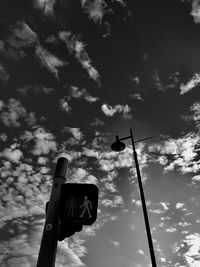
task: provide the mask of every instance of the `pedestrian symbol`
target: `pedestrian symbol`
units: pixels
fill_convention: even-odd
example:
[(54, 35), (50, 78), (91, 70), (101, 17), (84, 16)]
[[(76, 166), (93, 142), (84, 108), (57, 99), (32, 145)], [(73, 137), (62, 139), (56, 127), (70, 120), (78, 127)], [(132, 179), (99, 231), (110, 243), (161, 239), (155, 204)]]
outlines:
[(70, 198), (67, 202), (66, 205), (67, 213), (68, 217), (74, 217), (77, 206), (76, 200), (75, 200), (74, 196), (70, 196)]
[(61, 194), (60, 205), (60, 219), (66, 222), (67, 223), (79, 223), (83, 225), (92, 225), (95, 221), (97, 217), (98, 197), (98, 189), (96, 185), (92, 184), (76, 184), (68, 183), (62, 185)]
[(87, 212), (89, 216), (90, 219), (92, 216), (90, 210), (92, 210), (92, 205), (90, 199), (89, 201), (87, 196), (85, 196), (84, 199), (85, 199), (84, 202), (80, 207), (80, 208), (84, 208), (82, 213), (81, 213), (80, 217), (83, 217), (86, 211), (87, 211)]

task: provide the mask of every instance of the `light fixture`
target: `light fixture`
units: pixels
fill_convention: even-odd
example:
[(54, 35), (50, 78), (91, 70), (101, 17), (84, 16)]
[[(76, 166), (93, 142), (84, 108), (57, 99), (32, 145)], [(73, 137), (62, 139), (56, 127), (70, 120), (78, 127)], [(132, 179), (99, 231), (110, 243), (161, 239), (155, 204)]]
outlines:
[(120, 152), (124, 150), (126, 146), (125, 143), (121, 142), (118, 135), (116, 135), (116, 141), (111, 145), (111, 149), (116, 152)]

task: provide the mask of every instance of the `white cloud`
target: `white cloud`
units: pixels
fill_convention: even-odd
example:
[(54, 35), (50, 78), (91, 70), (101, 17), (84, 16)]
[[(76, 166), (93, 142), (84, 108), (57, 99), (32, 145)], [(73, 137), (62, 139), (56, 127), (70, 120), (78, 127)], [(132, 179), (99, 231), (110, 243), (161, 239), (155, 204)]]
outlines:
[[(16, 221), (12, 228), (17, 228), (17, 233), (15, 233), (15, 237), (11, 238), (7, 241), (1, 243), (0, 246), (1, 253), (4, 256), (0, 258), (0, 263), (2, 267), (10, 267), (14, 266), (21, 267), (31, 267), (36, 266), (38, 255), (39, 247), (41, 240), (41, 236), (43, 225), (43, 221), (40, 221), (36, 218), (33, 223), (28, 221), (30, 220), (27, 216), (23, 221), (21, 220)], [(86, 266), (81, 259), (87, 252), (86, 247), (81, 244), (78, 238), (71, 242), (69, 248), (69, 243), (67, 240), (58, 243), (57, 253), (56, 258), (56, 262), (55, 266), (58, 267), (70, 266), (77, 267), (81, 267)], [(29, 232), (27, 234), (23, 232)]]
[(0, 111), (5, 107), (5, 103), (1, 100), (0, 101)]
[(171, 233), (173, 233), (177, 231), (177, 229), (176, 228), (171, 226), (171, 227), (166, 229), (165, 231)]
[(75, 267), (80, 267), (87, 266), (81, 261), (81, 257), (83, 257), (87, 252), (86, 247), (84, 247), (81, 243), (77, 243), (79, 242), (79, 239), (76, 239), (75, 242), (71, 243), (70, 246), (70, 248), (68, 242), (64, 241), (59, 243), (58, 246), (57, 256), (56, 265), (58, 267), (70, 266)]
[(68, 174), (69, 180), (70, 182), (81, 183), (89, 183), (98, 184), (98, 182), (97, 178), (93, 175), (92, 175), (85, 169), (81, 167), (77, 168), (73, 168), (70, 172), (72, 173), (69, 175)]
[(69, 32), (60, 32), (59, 35), (60, 39), (65, 42), (67, 46), (70, 53), (74, 53), (75, 55), (75, 56), (80, 63), (84, 69), (86, 69), (91, 79), (95, 80), (100, 86), (100, 77), (98, 71), (92, 66), (92, 62), (85, 49), (85, 44), (81, 41), (80, 41), (78, 37), (74, 36)]
[(1, 152), (0, 153), (0, 157), (6, 158), (8, 160), (15, 163), (19, 163), (21, 158), (22, 158), (23, 154), (21, 150), (19, 149), (6, 148)]
[(33, 136), (34, 134), (34, 139), (35, 143), (34, 147), (32, 151), (33, 154), (38, 156), (41, 155), (46, 155), (50, 153), (51, 152), (56, 152), (57, 150), (57, 143), (55, 142), (53, 134), (50, 134), (52, 133), (46, 131), (44, 128), (40, 127), (35, 130)]
[(68, 112), (72, 109), (71, 108), (68, 103), (69, 102), (64, 99), (61, 99), (59, 103), (62, 110), (63, 110), (68, 113), (70, 113)]
[(36, 117), (35, 112), (26, 113), (28, 112), (26, 110), (19, 101), (13, 98), (10, 98), (7, 105), (1, 101), (0, 102), (0, 117), (2, 121), (4, 124), (5, 125), (9, 127), (20, 127), (21, 125), (21, 121), (24, 120), (27, 124), (31, 126), (35, 124), (37, 120)]
[(47, 16), (53, 16), (54, 14), (54, 8), (55, 0), (34, 0), (34, 4), (35, 8), (38, 8), (43, 11), (43, 13)]
[(196, 175), (192, 177), (192, 181), (196, 182), (200, 182), (200, 175)]
[(191, 110), (193, 113), (193, 117), (192, 117), (194, 121), (199, 121), (200, 119), (200, 102), (196, 102), (191, 106)]
[(127, 105), (122, 105), (118, 104), (114, 106), (106, 105), (108, 104), (103, 104), (101, 107), (102, 112), (107, 116), (111, 116), (110, 117), (114, 116), (115, 113), (122, 113), (122, 116), (126, 119), (131, 119), (132, 117), (132, 115), (130, 113), (131, 110), (129, 106)]
[(156, 70), (154, 70), (153, 74), (153, 78), (156, 88), (161, 91), (164, 91), (165, 89), (162, 83), (161, 82), (159, 74), (160, 73)]
[(21, 21), (19, 22), (17, 22), (12, 28), (12, 33), (7, 40), (8, 43), (13, 47), (17, 49), (20, 49), (25, 48), (31, 46), (37, 42), (37, 34), (33, 31), (29, 25)]
[(38, 164), (43, 165), (47, 165), (49, 161), (50, 160), (46, 157), (40, 157), (42, 156), (38, 157), (37, 162)]
[(88, 93), (86, 89), (79, 89), (78, 87), (72, 86), (71, 87), (71, 97), (75, 98), (79, 98), (77, 99), (81, 98), (85, 99), (87, 102), (92, 103), (93, 103), (99, 100), (99, 98), (97, 97), (92, 96)]
[(116, 247), (119, 247), (120, 246), (120, 242), (111, 240), (108, 242)]
[(81, 131), (80, 132), (80, 128), (64, 127), (62, 131), (65, 133), (66, 132), (70, 133), (73, 137), (75, 140), (80, 141), (83, 139), (83, 135)]
[[(190, 80), (185, 84), (182, 83), (180, 86), (180, 94), (182, 95), (188, 92), (198, 85), (200, 82), (200, 73), (195, 73), (192, 78), (191, 80)], [(200, 9), (199, 10), (200, 12)]]
[(81, 0), (82, 6), (87, 14), (88, 14), (89, 18), (93, 20), (93, 21), (97, 23), (101, 23), (103, 17), (106, 12), (107, 3), (103, 0), (93, 0), (95, 1), (89, 0)]
[(199, 0), (191, 0), (192, 2), (192, 9), (191, 14), (193, 17), (195, 22), (198, 23), (200, 22), (200, 5)]
[(3, 140), (1, 141), (6, 142), (8, 137), (7, 136), (5, 133), (1, 133), (0, 136), (0, 140)]
[(11, 33), (6, 40), (5, 44), (1, 42), (0, 49), (0, 50), (4, 55), (5, 57), (13, 59), (18, 60), (25, 57), (26, 55), (26, 49), (35, 46), (38, 41), (37, 34), (31, 29), (29, 25), (21, 21), (19, 21), (10, 27)]
[(95, 150), (89, 149), (85, 147), (83, 148), (84, 154), (88, 157), (93, 157), (98, 158), (99, 156), (99, 152)]
[(112, 199), (105, 198), (101, 201), (101, 205), (104, 205), (102, 206), (113, 208), (118, 207), (123, 205), (123, 200), (121, 196), (117, 195), (118, 196), (113, 196)]
[[(198, 152), (199, 151), (195, 148), (197, 147), (200, 140), (199, 135), (200, 134), (193, 133), (189, 133), (185, 135), (184, 136), (177, 139), (171, 139), (164, 141), (163, 141), (158, 144), (150, 145), (149, 147), (149, 151), (154, 153), (156, 154), (155, 159), (157, 161), (164, 165), (164, 170), (166, 171), (170, 171), (175, 169), (173, 168), (178, 168), (178, 170), (182, 173), (187, 173), (191, 172), (195, 173), (199, 170), (198, 166), (199, 162), (197, 158)], [(158, 158), (163, 155), (168, 159), (161, 162)]]
[(64, 66), (66, 63), (58, 58), (52, 54), (47, 50), (41, 46), (39, 45), (37, 45), (35, 52), (37, 57), (38, 57), (42, 65), (46, 67), (48, 70), (54, 74), (57, 79), (58, 77), (58, 68)]
[(178, 202), (177, 204), (176, 202), (176, 209), (180, 209), (184, 207), (185, 204), (183, 203)]
[(25, 118), (27, 114), (26, 111), (26, 110), (21, 104), (19, 101), (13, 98), (10, 98), (7, 105), (4, 104), (3, 107), (3, 109), (0, 114), (0, 117), (2, 121), (6, 126), (10, 127), (15, 126), (13, 127), (18, 127), (22, 124), (18, 121), (22, 118)]
[(133, 81), (137, 84), (141, 83), (140, 82), (140, 77), (136, 76), (134, 77), (132, 77), (131, 80)]
[(95, 127), (102, 126), (105, 124), (104, 121), (101, 120), (97, 117), (93, 119), (95, 120), (91, 123), (89, 124), (92, 126), (97, 126)]
[(40, 85), (38, 86), (25, 85), (17, 89), (18, 92), (26, 96), (27, 96), (31, 93), (38, 94), (49, 94), (53, 92), (54, 90), (53, 88)]
[(198, 267), (200, 264), (200, 252), (199, 254), (200, 248), (200, 235), (197, 233), (193, 233), (195, 234), (191, 234), (185, 237), (184, 243), (187, 245), (188, 249), (189, 250), (185, 253), (184, 254), (187, 264), (189, 264), (190, 267)]
[(200, 130), (200, 102), (195, 102), (190, 108), (190, 110), (192, 114), (190, 115), (183, 115), (182, 118), (187, 121), (192, 121), (194, 122), (197, 129)]
[(172, 75), (168, 77), (168, 81), (167, 84), (163, 84), (163, 83), (160, 76), (159, 72), (156, 70), (154, 70), (153, 74), (153, 78), (155, 85), (157, 89), (157, 90), (165, 92), (164, 91), (168, 90), (166, 89), (175, 88), (179, 82), (178, 75), (179, 77), (179, 72), (177, 72)]
[(85, 46), (82, 41), (76, 40), (75, 45), (74, 43), (74, 48), (75, 54), (78, 59), (82, 65), (88, 72), (90, 77), (96, 81), (100, 82), (99, 81), (99, 74), (96, 69), (92, 66), (91, 61), (91, 60), (88, 55), (84, 48)]
[(21, 153), (16, 152), (18, 153), (13, 155), (8, 154), (8, 161), (2, 161), (0, 172), (2, 179), (0, 182), (0, 187), (1, 203), (1, 208), (0, 212), (1, 216), (0, 225), (2, 226), (8, 222), (23, 217), (31, 216), (44, 215), (44, 207), (48, 197), (50, 189), (51, 181), (52, 177), (45, 174), (45, 178), (46, 179), (42, 180), (42, 174), (34, 169), (32, 165), (25, 163), (20, 162), (20, 157)]
[(160, 202), (160, 204), (164, 210), (165, 211), (169, 210), (169, 206), (168, 208), (169, 204), (168, 202)]
[(141, 255), (145, 255), (144, 251), (141, 249), (137, 251), (139, 252), (138, 253)]
[(0, 80), (4, 86), (6, 83), (7, 83), (10, 77), (5, 68), (5, 66), (3, 66), (0, 62)]
[(142, 97), (141, 98), (141, 94), (133, 94), (128, 97), (131, 98), (135, 99), (139, 101), (143, 101), (142, 102), (144, 101)]

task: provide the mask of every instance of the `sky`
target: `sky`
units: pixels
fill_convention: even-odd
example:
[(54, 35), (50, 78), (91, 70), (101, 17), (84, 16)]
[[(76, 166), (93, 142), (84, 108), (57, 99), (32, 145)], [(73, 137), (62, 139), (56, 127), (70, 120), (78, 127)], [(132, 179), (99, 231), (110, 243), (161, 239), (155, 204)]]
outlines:
[(75, 0), (1, 0), (0, 5), (0, 183), (0, 266), (5, 267), (32, 267), (36, 265), (45, 217), (45, 205), (49, 198), (56, 162), (59, 157), (65, 157), (69, 160), (67, 176), (67, 182), (78, 183), (93, 183), (99, 187), (98, 217), (92, 226), (83, 227), (82, 231), (58, 243), (56, 267), (150, 267), (151, 264), (130, 138), (126, 140), (126, 149), (119, 153), (112, 151), (110, 146), (115, 140), (117, 134), (120, 138), (129, 137), (129, 129), (132, 129), (135, 140), (151, 137), (154, 138), (135, 144), (142, 178), (156, 258), (158, 267), (200, 267), (200, 159), (199, 155), (200, 143), (200, 0), (170, 0), (166, 1), (154, 0)]

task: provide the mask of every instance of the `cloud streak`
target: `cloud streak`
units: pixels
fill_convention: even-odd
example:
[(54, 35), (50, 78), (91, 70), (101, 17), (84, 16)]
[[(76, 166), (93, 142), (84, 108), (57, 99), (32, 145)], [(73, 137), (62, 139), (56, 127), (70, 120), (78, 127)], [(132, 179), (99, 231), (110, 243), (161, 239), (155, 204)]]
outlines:
[(132, 115), (130, 113), (131, 110), (129, 106), (127, 105), (122, 105), (118, 104), (114, 106), (111, 106), (107, 104), (102, 104), (101, 109), (104, 114), (109, 117), (115, 116), (113, 115), (117, 113), (122, 113), (122, 117), (126, 119), (131, 119), (132, 117)]
[(65, 42), (70, 53), (73, 53), (79, 62), (82, 66), (88, 73), (91, 79), (95, 80), (100, 86), (100, 76), (98, 72), (92, 65), (92, 61), (89, 56), (85, 49), (85, 45), (86, 46), (79, 38), (72, 34), (73, 33), (63, 31), (59, 33), (59, 37), (61, 41)]
[(200, 75), (199, 73), (195, 73), (191, 79), (192, 80), (190, 80), (185, 84), (182, 83), (180, 86), (180, 94), (183, 95), (188, 92), (190, 91), (197, 86), (198, 86), (198, 85), (200, 82)]

